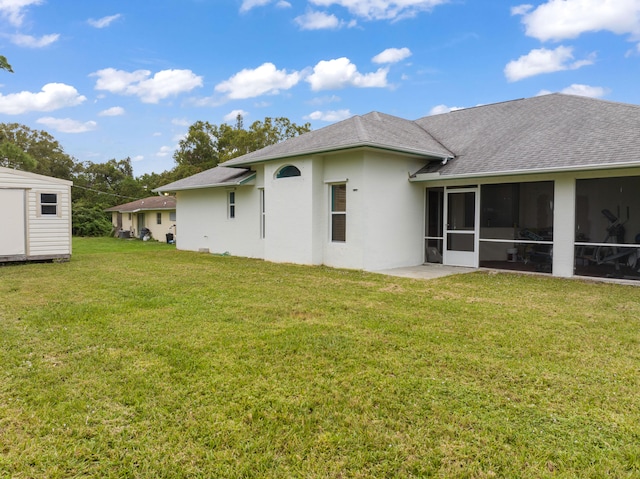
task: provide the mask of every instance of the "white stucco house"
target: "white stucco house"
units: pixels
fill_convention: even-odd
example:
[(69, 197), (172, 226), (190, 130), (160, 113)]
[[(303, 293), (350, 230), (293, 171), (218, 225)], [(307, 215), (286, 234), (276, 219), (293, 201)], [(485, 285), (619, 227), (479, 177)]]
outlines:
[(66, 260), (71, 257), (72, 250), (71, 231), (71, 181), (64, 180), (8, 168), (0, 167), (0, 215), (3, 225), (0, 241), (0, 262)]
[(559, 94), (554, 94), (449, 112), (412, 121), (375, 112), (342, 121), (234, 159), (212, 169), (161, 187), (155, 191), (176, 193), (179, 224), (178, 249), (224, 253), (273, 261), (360, 269), (372, 271), (435, 262), (451, 265), (536, 270), (562, 277), (578, 275), (640, 277), (640, 106)]

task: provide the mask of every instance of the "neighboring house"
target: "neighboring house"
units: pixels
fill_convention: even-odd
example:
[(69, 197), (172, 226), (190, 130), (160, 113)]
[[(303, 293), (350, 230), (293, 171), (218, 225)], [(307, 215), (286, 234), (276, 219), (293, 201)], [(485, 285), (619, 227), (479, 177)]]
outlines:
[(112, 223), (117, 235), (121, 237), (142, 237), (145, 230), (149, 230), (153, 238), (165, 242), (167, 234), (176, 235), (176, 199), (172, 196), (153, 196), (106, 209), (105, 211), (112, 213)]
[(578, 275), (638, 277), (640, 237), (640, 107), (568, 95), (554, 94), (449, 112), (411, 121), (375, 112), (351, 118), (226, 162), (221, 166), (156, 189), (176, 193), (181, 234), (177, 244), (179, 249), (202, 250), (290, 263), (317, 264), (374, 271), (431, 262), (474, 267), (489, 267), (544, 271), (563, 278)]
[(0, 217), (2, 217), (3, 229), (0, 239), (0, 262), (60, 260), (68, 260), (72, 253), (71, 230), (71, 181), (64, 180), (7, 168), (0, 166)]

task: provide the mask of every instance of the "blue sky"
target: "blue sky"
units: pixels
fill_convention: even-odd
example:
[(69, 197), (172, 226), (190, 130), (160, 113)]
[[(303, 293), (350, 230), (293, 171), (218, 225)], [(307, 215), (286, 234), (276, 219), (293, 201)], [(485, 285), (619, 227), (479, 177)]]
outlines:
[(0, 0), (0, 50), (16, 73), (0, 72), (0, 123), (19, 123), (51, 133), (69, 154), (80, 161), (100, 162), (131, 157), (136, 175), (173, 168), (172, 155), (189, 125), (198, 120), (233, 124), (236, 113), (243, 113), (246, 125), (266, 117), (286, 117), (299, 124), (309, 121), (314, 130), (351, 116), (375, 110), (411, 119), (456, 109), (555, 92), (578, 94), (621, 102), (640, 104), (640, 0), (548, 0), (528, 2), (497, 0), (115, 0)]

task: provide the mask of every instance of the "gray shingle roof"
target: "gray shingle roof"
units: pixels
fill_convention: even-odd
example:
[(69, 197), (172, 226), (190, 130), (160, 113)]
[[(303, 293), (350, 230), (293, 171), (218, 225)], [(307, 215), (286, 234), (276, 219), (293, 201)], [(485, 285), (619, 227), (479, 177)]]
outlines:
[[(378, 148), (426, 157), (428, 163), (418, 174), (436, 174), (444, 178), (448, 176), (474, 176), (570, 169), (589, 169), (629, 165), (640, 166), (640, 106), (605, 101), (563, 94), (551, 94), (542, 96), (464, 109), (411, 121), (377, 112), (351, 118), (228, 161), (220, 166), (156, 189), (161, 192), (239, 184), (248, 180), (255, 173), (245, 168), (237, 168), (267, 161), (365, 147)], [(439, 160), (450, 158), (446, 163)]]
[(106, 209), (107, 212), (121, 212), (119, 213), (155, 210), (176, 210), (176, 201), (175, 197), (169, 196), (153, 196), (120, 205), (119, 205)]
[(419, 119), (415, 122), (428, 131), (439, 141), (455, 153), (455, 158), (442, 165), (426, 167), (423, 172), (438, 172), (441, 176), (490, 174), (492, 173), (581, 168), (587, 169), (605, 165), (611, 166), (622, 163), (640, 163), (640, 106), (624, 104), (562, 94), (553, 94), (466, 109)]
[(428, 157), (443, 158), (453, 156), (451, 152), (438, 142), (426, 131), (414, 122), (378, 112), (372, 112), (362, 116), (355, 116), (343, 121), (304, 134), (225, 162), (223, 166), (244, 166), (271, 160), (306, 155), (322, 153), (360, 147), (374, 147)]
[(243, 184), (250, 180), (255, 174), (255, 172), (245, 168), (232, 168), (221, 166), (217, 166), (191, 176), (163, 186), (155, 189), (156, 192), (168, 192), (192, 189), (227, 186), (238, 185)]

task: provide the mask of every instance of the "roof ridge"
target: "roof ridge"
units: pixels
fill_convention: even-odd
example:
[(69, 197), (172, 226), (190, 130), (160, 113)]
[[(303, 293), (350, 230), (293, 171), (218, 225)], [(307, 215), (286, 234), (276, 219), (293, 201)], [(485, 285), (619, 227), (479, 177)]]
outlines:
[(356, 129), (358, 139), (361, 141), (370, 141), (369, 137), (368, 132), (365, 126), (363, 125), (362, 116), (358, 115), (353, 117)]

